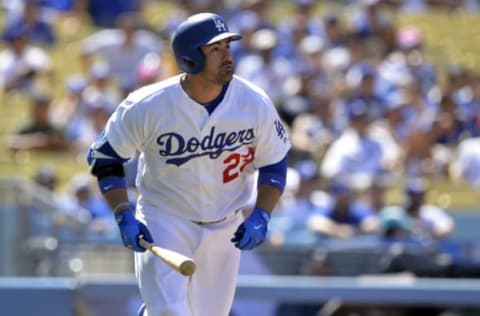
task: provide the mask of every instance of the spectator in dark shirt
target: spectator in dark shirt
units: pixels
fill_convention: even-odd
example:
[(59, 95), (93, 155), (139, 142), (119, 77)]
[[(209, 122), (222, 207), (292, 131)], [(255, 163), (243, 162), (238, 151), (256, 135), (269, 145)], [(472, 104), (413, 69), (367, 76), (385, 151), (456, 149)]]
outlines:
[(39, 9), (39, 0), (30, 0), (25, 2), (25, 6), (21, 15), (13, 17), (10, 21), (8, 21), (3, 32), (3, 39), (8, 41), (12, 40), (12, 36), (21, 28), (24, 29), (26, 34), (29, 38), (31, 43), (44, 46), (53, 46), (56, 42), (54, 31), (51, 25), (40, 18)]
[(65, 140), (63, 132), (55, 127), (51, 122), (49, 118), (51, 98), (48, 94), (37, 93), (31, 96), (31, 122), (18, 130), (15, 135), (12, 136), (9, 143), (9, 148), (12, 150), (26, 150), (33, 149), (37, 150), (41, 149), (52, 150), (67, 150), (69, 146)]
[(76, 0), (81, 1), (88, 3), (87, 7), (87, 11), (89, 15), (92, 19), (95, 26), (106, 28), (114, 28), (118, 17), (124, 14), (129, 13), (138, 13), (142, 10), (143, 0), (117, 0), (113, 1), (109, 0)]
[(359, 233), (369, 234), (377, 231), (379, 227), (379, 222), (375, 212), (371, 209), (369, 205), (357, 199), (355, 192), (350, 188), (348, 184), (339, 180), (333, 180), (330, 186), (329, 191), (331, 196), (331, 200), (326, 202), (324, 206), (318, 205), (314, 214), (309, 217), (308, 222), (309, 229), (315, 232), (334, 238), (348, 239)]

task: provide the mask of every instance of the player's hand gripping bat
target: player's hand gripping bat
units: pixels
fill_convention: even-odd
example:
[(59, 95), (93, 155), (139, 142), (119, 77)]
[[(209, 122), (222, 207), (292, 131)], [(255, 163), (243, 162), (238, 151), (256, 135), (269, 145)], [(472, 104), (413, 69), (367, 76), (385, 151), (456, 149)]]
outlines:
[(194, 261), (190, 258), (171, 250), (156, 246), (140, 237), (139, 240), (139, 244), (143, 247), (149, 250), (172, 268), (183, 275), (188, 276), (192, 275), (195, 271), (196, 266)]

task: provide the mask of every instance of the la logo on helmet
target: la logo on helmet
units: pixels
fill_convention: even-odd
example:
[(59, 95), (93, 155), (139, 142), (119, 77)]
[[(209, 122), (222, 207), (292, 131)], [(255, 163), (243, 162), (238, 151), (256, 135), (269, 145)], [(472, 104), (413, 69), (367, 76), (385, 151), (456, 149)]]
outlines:
[(220, 19), (216, 18), (214, 18), (214, 20), (215, 26), (219, 32), (225, 32), (227, 31), (225, 23)]

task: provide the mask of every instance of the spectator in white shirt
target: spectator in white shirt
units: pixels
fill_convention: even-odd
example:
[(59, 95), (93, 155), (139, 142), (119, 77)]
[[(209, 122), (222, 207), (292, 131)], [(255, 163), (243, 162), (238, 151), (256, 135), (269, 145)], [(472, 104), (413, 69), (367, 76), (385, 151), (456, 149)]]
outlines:
[(382, 150), (382, 155), (383, 159), (382, 164), (384, 168), (393, 172), (398, 171), (402, 171), (403, 162), (405, 155), (404, 148), (408, 132), (404, 115), (404, 110), (406, 106), (405, 100), (401, 93), (393, 95), (385, 104), (385, 111), (382, 118), (374, 121), (370, 129), (370, 135), (376, 139), (380, 143)]
[(239, 60), (237, 68), (237, 74), (251, 81), (268, 92), (274, 103), (277, 104), (284, 97), (284, 85), (288, 78), (293, 75), (293, 70), (290, 61), (284, 58), (276, 56), (273, 51), (278, 42), (278, 37), (274, 30), (267, 29), (260, 29), (253, 34), (251, 38), (251, 45), (255, 52)]
[(8, 92), (16, 90), (25, 93), (31, 93), (34, 89), (37, 78), (41, 76), (48, 76), (52, 69), (51, 60), (47, 53), (42, 49), (31, 45), (25, 28), (17, 28), (10, 33), (8, 41), (8, 47), (4, 50), (0, 52), (0, 87), (4, 92)]
[(347, 181), (353, 185), (356, 189), (367, 189), (371, 184), (375, 177), (379, 176), (383, 171), (382, 164), (382, 152), (380, 143), (368, 135), (369, 119), (369, 114), (367, 105), (361, 100), (357, 99), (346, 105), (350, 120), (350, 125), (341, 135), (338, 139), (334, 141), (328, 149), (321, 164), (321, 173), (323, 177), (329, 180), (336, 178), (348, 179)]
[[(109, 113), (113, 113), (117, 105), (121, 102), (122, 95), (117, 86), (111, 79), (112, 73), (107, 64), (101, 63), (97, 63), (91, 67), (89, 84), (85, 88), (82, 94), (84, 101), (89, 104), (101, 104)], [(130, 76), (135, 78), (135, 71)]]
[(460, 143), (457, 147), (454, 159), (450, 166), (450, 177), (457, 182), (465, 181), (471, 188), (478, 189), (480, 188), (480, 137), (473, 138), (468, 138), (460, 142)]
[(117, 23), (118, 27), (114, 29), (105, 29), (97, 32), (89, 36), (82, 41), (82, 60), (84, 69), (89, 69), (92, 59), (98, 58), (107, 63), (111, 72), (111, 76), (116, 80), (118, 85), (125, 88), (135, 87), (138, 82), (135, 82), (136, 76), (134, 75), (138, 66), (142, 61), (145, 55), (152, 52), (156, 53), (160, 53), (162, 45), (161, 41), (152, 33), (144, 30), (137, 29), (137, 21), (135, 17), (131, 15), (125, 15), (120, 17)]

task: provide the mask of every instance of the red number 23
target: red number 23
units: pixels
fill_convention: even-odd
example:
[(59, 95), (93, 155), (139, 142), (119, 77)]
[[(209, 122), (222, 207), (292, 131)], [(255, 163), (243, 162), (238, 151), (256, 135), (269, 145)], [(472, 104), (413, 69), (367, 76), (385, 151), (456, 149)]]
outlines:
[(226, 158), (223, 162), (227, 165), (223, 172), (223, 184), (231, 181), (238, 177), (240, 172), (242, 172), (247, 165), (254, 160), (254, 153), (252, 148), (248, 148), (248, 152), (245, 154), (233, 153)]

